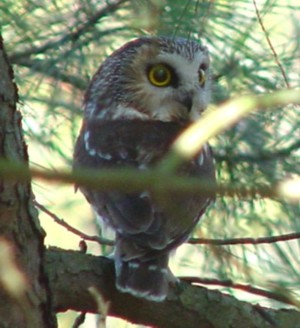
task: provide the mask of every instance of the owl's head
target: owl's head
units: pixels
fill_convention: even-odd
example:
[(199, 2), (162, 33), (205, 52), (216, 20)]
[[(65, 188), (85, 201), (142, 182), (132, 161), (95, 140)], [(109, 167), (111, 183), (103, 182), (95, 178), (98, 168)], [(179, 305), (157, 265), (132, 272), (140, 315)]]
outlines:
[(113, 119), (133, 119), (171, 121), (192, 121), (198, 118), (201, 113), (207, 106), (210, 94), (209, 63), (208, 49), (191, 40), (160, 37), (143, 37), (127, 43), (116, 51), (104, 61), (93, 78), (85, 96), (85, 113), (88, 118)]

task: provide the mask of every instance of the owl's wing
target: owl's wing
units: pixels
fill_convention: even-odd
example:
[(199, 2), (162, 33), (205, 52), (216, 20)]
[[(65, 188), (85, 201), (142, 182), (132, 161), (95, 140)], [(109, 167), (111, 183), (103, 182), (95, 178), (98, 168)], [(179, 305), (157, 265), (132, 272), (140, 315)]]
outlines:
[[(172, 141), (173, 141), (181, 127), (176, 124), (166, 124), (158, 122), (124, 121), (87, 121), (84, 124), (75, 148), (74, 167), (81, 167), (98, 169), (103, 168), (112, 168), (137, 167), (142, 170), (152, 165), (163, 156)], [(130, 192), (126, 193), (117, 191), (105, 192), (99, 192), (91, 190), (87, 188), (81, 188), (83, 192), (98, 214), (104, 218), (116, 231), (126, 235), (130, 235), (134, 236), (138, 234), (145, 233), (152, 235), (156, 235), (160, 227), (155, 214), (155, 210), (147, 193), (134, 193)]]
[[(147, 192), (129, 192), (111, 191), (107, 192), (91, 190), (83, 187), (81, 189), (98, 214), (119, 234), (130, 238), (138, 247), (161, 250), (173, 248), (175, 244), (181, 243), (187, 236), (208, 204), (208, 199), (188, 197), (182, 200), (182, 195), (175, 195), (171, 201), (168, 216)], [(164, 156), (172, 143), (184, 127), (178, 123), (151, 121), (100, 121), (85, 121), (75, 149), (74, 167), (99, 168), (136, 167), (142, 170), (152, 166)], [(206, 175), (211, 173), (212, 159), (202, 165), (200, 170), (197, 161), (189, 165), (187, 175)], [(201, 162), (208, 161), (201, 156)], [(186, 215), (191, 219), (185, 220)]]

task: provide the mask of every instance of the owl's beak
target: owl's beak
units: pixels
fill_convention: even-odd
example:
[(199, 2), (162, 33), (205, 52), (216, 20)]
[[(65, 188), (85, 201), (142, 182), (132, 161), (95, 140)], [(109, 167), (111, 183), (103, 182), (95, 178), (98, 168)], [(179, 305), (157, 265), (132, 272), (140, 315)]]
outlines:
[(179, 102), (186, 108), (188, 113), (190, 113), (192, 109), (193, 105), (194, 92), (186, 92), (182, 95), (183, 96), (179, 98)]

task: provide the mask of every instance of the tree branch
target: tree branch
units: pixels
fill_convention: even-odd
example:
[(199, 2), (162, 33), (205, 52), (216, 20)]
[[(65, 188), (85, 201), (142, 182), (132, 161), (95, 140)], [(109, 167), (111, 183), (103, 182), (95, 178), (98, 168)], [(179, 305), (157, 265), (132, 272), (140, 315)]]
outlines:
[(192, 328), (196, 327), (209, 328), (243, 327), (248, 328), (269, 328), (273, 321), (278, 327), (295, 328), (300, 321), (300, 313), (294, 310), (272, 310), (240, 301), (231, 296), (223, 294), (216, 290), (212, 290), (182, 282), (177, 289), (172, 287), (168, 300), (161, 302), (152, 302), (134, 297), (128, 294), (118, 292), (115, 287), (113, 261), (103, 257), (97, 257), (73, 251), (67, 251), (59, 249), (48, 249), (45, 255), (45, 268), (53, 295), (54, 306), (58, 312), (70, 309), (86, 312), (97, 313), (97, 304), (88, 289), (92, 287), (96, 288), (103, 297), (106, 302), (110, 302), (109, 315), (123, 318), (135, 323), (149, 325), (156, 327), (181, 328)]
[[(148, 190), (154, 193), (159, 192), (170, 192), (174, 191), (188, 194), (210, 196), (218, 195), (231, 197), (236, 196), (240, 198), (249, 198), (254, 199), (258, 197), (267, 198), (283, 198), (294, 201), (300, 199), (300, 193), (291, 192), (296, 188), (299, 188), (300, 183), (300, 179), (286, 180), (273, 185), (267, 185), (263, 184), (252, 187), (241, 185), (226, 184), (214, 186), (205, 179), (193, 178), (178, 176), (176, 172), (172, 174), (160, 169), (155, 168), (143, 171), (134, 168), (112, 169), (103, 169), (99, 170), (93, 169), (81, 169), (71, 173), (70, 170), (53, 171), (34, 168), (29, 168), (21, 162), (2, 160), (0, 158), (0, 177), (8, 181), (24, 182), (29, 181), (33, 178), (39, 179), (50, 182), (76, 184), (99, 190), (117, 190), (129, 192)], [(163, 185), (160, 181), (164, 181)]]
[[(268, 236), (256, 238), (247, 237), (241, 238), (214, 239), (204, 238), (191, 238), (186, 242), (190, 244), (203, 245), (211, 245), (218, 246), (250, 244), (251, 245), (267, 244), (280, 242), (292, 240), (296, 239), (300, 239), (300, 232), (293, 232), (295, 233), (283, 234), (275, 236)], [(35, 200), (34, 202), (35, 206), (52, 218), (54, 222), (63, 227), (72, 233), (85, 240), (99, 243), (99, 244), (112, 246), (116, 243), (112, 240), (106, 239), (95, 235), (91, 236), (75, 228), (46, 208), (46, 207), (40, 204)]]
[(258, 109), (263, 109), (270, 108), (281, 105), (284, 106), (292, 103), (299, 104), (300, 102), (300, 95), (299, 90), (282, 90), (275, 92), (257, 96), (249, 95), (245, 95), (231, 100), (218, 107), (217, 109), (204, 112), (201, 118), (188, 127), (174, 142), (168, 155), (162, 162), (159, 169), (169, 172), (175, 171), (181, 163), (195, 156), (208, 140), (229, 128), (245, 116)]
[(253, 245), (262, 244), (267, 244), (286, 241), (290, 240), (299, 239), (300, 239), (300, 232), (295, 232), (293, 233), (285, 234), (274, 236), (270, 236), (255, 238), (239, 238), (217, 239), (195, 238), (190, 238), (188, 242), (188, 243), (201, 245), (205, 244), (218, 246), (233, 245), (249, 244)]
[[(88, 82), (86, 78), (83, 78), (78, 75), (75, 75), (65, 71), (58, 65), (62, 60), (58, 58), (54, 58), (52, 55), (50, 59), (40, 59), (36, 58), (34, 59), (30, 58), (30, 53), (27, 57), (20, 54), (16, 56), (12, 55), (10, 58), (11, 63), (20, 66), (28, 68), (32, 71), (39, 73), (64, 83), (67, 83), (80, 90), (85, 90), (87, 86)], [(94, 38), (96, 38), (100, 42), (101, 38), (113, 33), (116, 33), (123, 28), (114, 28), (100, 33), (96, 33), (91, 37), (83, 41), (77, 46), (79, 49), (85, 47), (83, 46)], [(64, 53), (60, 53), (59, 56), (63, 58), (67, 58), (71, 55), (68, 53), (75, 51), (75, 47), (76, 46), (72, 45), (71, 49)]]

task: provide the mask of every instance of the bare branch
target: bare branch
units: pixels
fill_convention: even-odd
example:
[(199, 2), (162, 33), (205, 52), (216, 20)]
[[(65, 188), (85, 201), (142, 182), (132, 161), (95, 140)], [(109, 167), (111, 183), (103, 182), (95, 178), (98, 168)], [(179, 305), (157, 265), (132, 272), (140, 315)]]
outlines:
[(286, 241), (290, 240), (299, 239), (300, 239), (300, 232), (295, 232), (293, 233), (285, 234), (276, 236), (272, 236), (256, 238), (245, 238), (223, 239), (211, 239), (197, 238), (193, 238), (189, 239), (188, 243), (193, 244), (197, 244), (202, 245), (200, 244), (208, 245), (206, 244), (218, 246), (233, 245), (249, 244), (253, 245), (262, 244), (267, 244)]
[(114, 242), (110, 240), (96, 236), (91, 236), (86, 234), (70, 225), (62, 219), (61, 219), (52, 212), (50, 211), (44, 206), (40, 204), (35, 200), (34, 201), (34, 205), (53, 219), (54, 221), (55, 222), (69, 231), (74, 234), (85, 240), (97, 242), (100, 244), (113, 246)]

